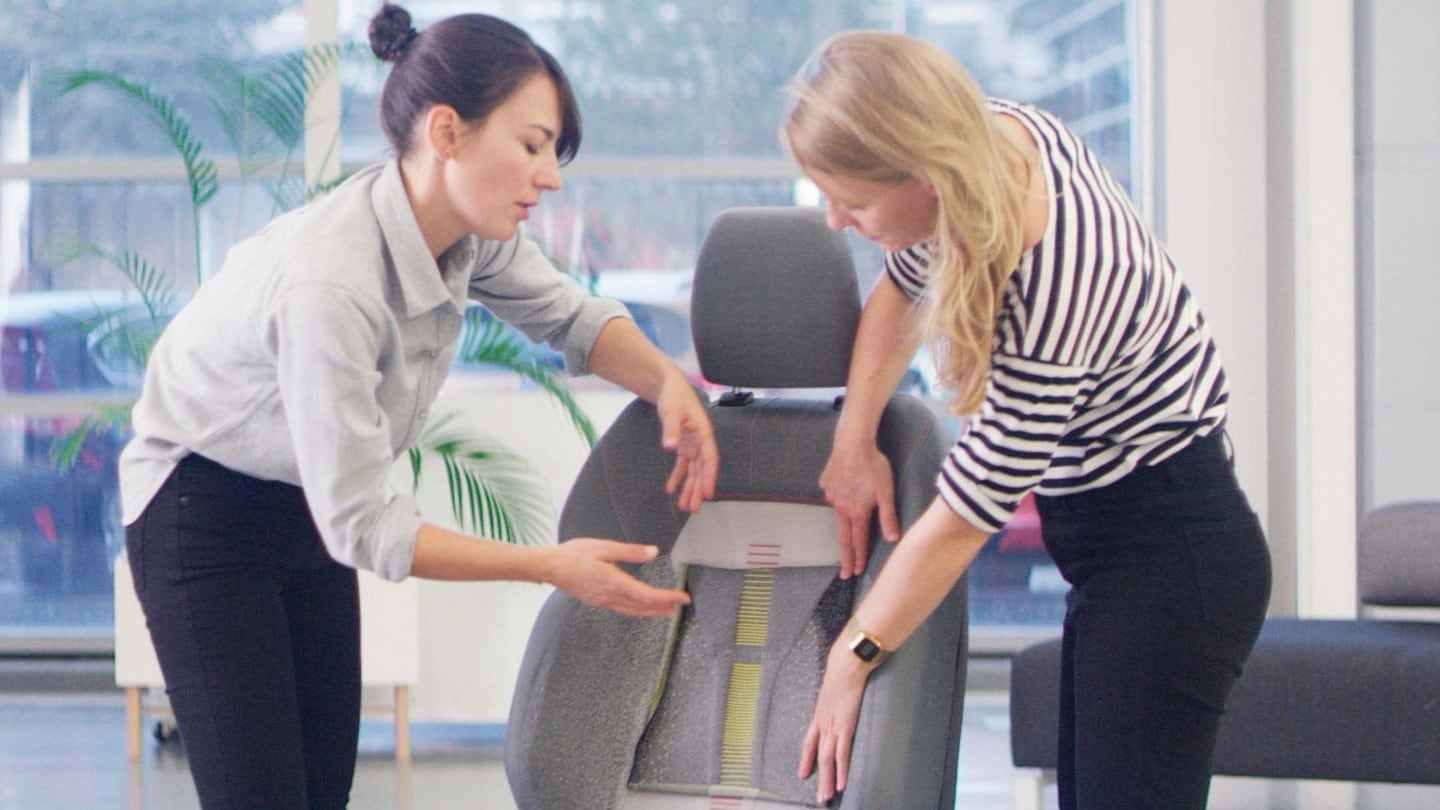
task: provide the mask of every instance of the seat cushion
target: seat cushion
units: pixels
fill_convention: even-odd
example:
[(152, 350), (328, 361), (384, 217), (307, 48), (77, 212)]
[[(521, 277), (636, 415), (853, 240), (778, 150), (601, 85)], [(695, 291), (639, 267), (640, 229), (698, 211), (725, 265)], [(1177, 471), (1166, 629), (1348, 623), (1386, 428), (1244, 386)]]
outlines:
[(814, 800), (815, 779), (801, 781), (794, 774), (802, 737), (815, 701), (828, 648), (845, 623), (854, 604), (855, 580), (839, 580), (834, 511), (822, 505), (757, 501), (714, 501), (686, 522), (670, 554), (693, 601), (682, 614), (653, 714), (637, 747), (629, 787), (639, 790), (698, 795), (741, 795), (803, 804)]
[(1440, 784), (1440, 624), (1401, 621), (1272, 619), (1268, 621), (1239, 681), (1233, 691), (1220, 730), (1215, 763), (1216, 772), (1230, 775)]
[(726, 569), (696, 566), (686, 574), (692, 601), (680, 627), (662, 696), (638, 746), (629, 785), (634, 789), (704, 795), (719, 791), (804, 804), (814, 802), (815, 779), (799, 780), (795, 774), (803, 734), (814, 706), (827, 650), (849, 616), (854, 596), (854, 580), (837, 580), (835, 567)]

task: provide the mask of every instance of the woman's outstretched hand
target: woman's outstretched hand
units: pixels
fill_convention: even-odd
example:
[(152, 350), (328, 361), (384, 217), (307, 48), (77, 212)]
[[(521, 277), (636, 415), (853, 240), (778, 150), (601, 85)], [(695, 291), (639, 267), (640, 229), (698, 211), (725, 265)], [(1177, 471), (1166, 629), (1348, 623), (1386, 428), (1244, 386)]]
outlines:
[(833, 449), (819, 480), (820, 487), (837, 516), (840, 563), (839, 577), (845, 579), (864, 573), (868, 559), (872, 515), (878, 519), (882, 537), (889, 542), (898, 541), (901, 535), (897, 516), (891, 465), (873, 442), (846, 441), (837, 436)]
[(662, 387), (655, 402), (662, 429), (661, 444), (666, 451), (675, 453), (675, 463), (665, 485), (666, 492), (675, 496), (678, 508), (693, 514), (699, 511), (705, 499), (714, 498), (719, 462), (719, 454), (708, 413), (689, 383), (681, 375), (670, 375)]
[(816, 802), (823, 805), (845, 788), (849, 774), (849, 761), (862, 698), (869, 673), (873, 667), (862, 661), (838, 640), (830, 651), (812, 719), (803, 740), (800, 763), (797, 774), (800, 779), (807, 779), (813, 773), (818, 774)]
[(681, 590), (661, 589), (644, 583), (618, 567), (615, 563), (643, 563), (655, 559), (659, 549), (653, 546), (590, 538), (575, 538), (555, 546), (545, 581), (587, 604), (630, 616), (645, 617), (662, 617), (670, 615), (675, 608), (690, 603), (689, 594)]

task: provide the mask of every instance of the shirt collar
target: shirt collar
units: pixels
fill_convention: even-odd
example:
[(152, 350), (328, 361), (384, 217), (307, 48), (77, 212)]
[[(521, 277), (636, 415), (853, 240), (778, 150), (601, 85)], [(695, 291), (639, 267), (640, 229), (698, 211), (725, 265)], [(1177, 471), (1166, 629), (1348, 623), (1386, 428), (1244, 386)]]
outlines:
[(475, 253), (474, 238), (467, 237), (441, 255), (439, 264), (430, 254), (409, 201), (400, 171), (398, 159), (385, 164), (371, 191), (372, 205), (389, 253), (404, 302), (407, 316), (420, 315), (446, 303), (458, 306), (457, 300), (463, 300), (469, 275), (458, 271), (472, 261)]

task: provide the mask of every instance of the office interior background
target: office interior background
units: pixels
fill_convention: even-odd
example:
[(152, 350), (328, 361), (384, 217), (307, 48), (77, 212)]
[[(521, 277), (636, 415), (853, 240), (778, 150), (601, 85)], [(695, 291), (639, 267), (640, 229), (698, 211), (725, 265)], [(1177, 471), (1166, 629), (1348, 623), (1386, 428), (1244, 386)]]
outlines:
[[(1440, 378), (1429, 372), (1440, 341), (1440, 320), (1432, 315), (1440, 231), (1425, 221), (1430, 190), (1440, 178), (1440, 6), (1426, 0), (726, 0), (650, 2), (623, 0), (409, 0), (418, 26), (464, 10), (494, 13), (525, 27), (567, 67), (586, 118), (583, 150), (531, 224), (531, 234), (585, 284), (683, 322), (688, 273), (711, 219), (730, 206), (818, 203), (774, 137), (784, 104), (783, 86), (818, 42), (846, 27), (898, 30), (938, 42), (962, 61), (989, 93), (1035, 104), (1063, 116), (1098, 152), (1161, 233), (1212, 324), (1233, 383), (1231, 429), (1240, 476), (1267, 528), (1276, 565), (1272, 615), (1355, 616), (1356, 524), (1373, 507), (1440, 496)], [(172, 277), (178, 302), (305, 184), (336, 178), (387, 155), (374, 110), (384, 71), (362, 45), (375, 3), (350, 0), (219, 0), (207, 4), (84, 0), (0, 0), (8, 24), (0, 34), (0, 318), (4, 331), (0, 401), (0, 655), (23, 689), (77, 667), (103, 680), (115, 651), (113, 567), (123, 544), (113, 474), (124, 426), (93, 432), (69, 469), (57, 466), (54, 451), (85, 417), (134, 398), (139, 369), (106, 345), (103, 332), (136, 312), (135, 284), (95, 251), (138, 255)], [(471, 650), (480, 623), (518, 656), (541, 589), (422, 584), (419, 683), (415, 690), (415, 721), (491, 726), (502, 721), (513, 668)], [(292, 154), (238, 155), (210, 103), (215, 77), (255, 75), (287, 54), (323, 43), (357, 43), (312, 97), (301, 147)], [(991, 543), (971, 574), (972, 656), (1000, 667), (1019, 645), (1058, 633), (1065, 589), (1040, 549), (1020, 532)], [(174, 98), (218, 170), (216, 195), (193, 217), (183, 163), (136, 99), (95, 86), (62, 93), (55, 77), (80, 69), (110, 70)], [(523, 409), (541, 394), (494, 370), (456, 366), (448, 400)], [(533, 458), (558, 504), (585, 448), (559, 430), (561, 447), (516, 437), (518, 454)], [(583, 379), (573, 386), (601, 427), (625, 399)], [(880, 254), (852, 239), (863, 291), (877, 277)], [(942, 406), (921, 358), (905, 385)], [(683, 327), (656, 333), (679, 362), (690, 363)]]

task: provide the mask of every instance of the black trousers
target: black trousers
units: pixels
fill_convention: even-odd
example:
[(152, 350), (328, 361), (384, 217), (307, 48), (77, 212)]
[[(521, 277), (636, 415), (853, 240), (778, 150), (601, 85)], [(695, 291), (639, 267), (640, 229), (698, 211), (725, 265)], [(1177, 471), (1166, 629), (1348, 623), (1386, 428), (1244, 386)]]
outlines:
[(322, 545), (300, 488), (251, 478), (193, 454), (182, 461), (140, 518), (127, 528), (127, 554), (202, 807), (211, 810), (250, 808), (270, 810), (327, 810), (346, 807), (355, 766), (360, 706), (359, 610), (356, 572), (332, 560)]
[(1235, 478), (1222, 433), (1215, 433), (1155, 467), (1141, 469), (1102, 489), (1061, 497), (1036, 497), (1045, 544), (1071, 588), (1064, 622), (1057, 782), (1062, 810), (1103, 810), (1203, 808), (1207, 801), (1216, 734), (1227, 696), (1259, 633), (1268, 604), (1271, 581), (1270, 555), (1260, 526)]

